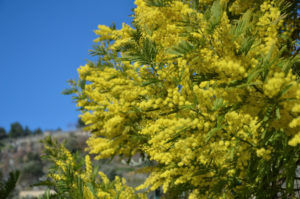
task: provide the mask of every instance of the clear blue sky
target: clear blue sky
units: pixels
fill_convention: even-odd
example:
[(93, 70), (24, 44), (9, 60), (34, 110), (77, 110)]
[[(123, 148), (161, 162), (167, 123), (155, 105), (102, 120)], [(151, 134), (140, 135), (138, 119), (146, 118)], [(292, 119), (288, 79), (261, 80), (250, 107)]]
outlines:
[(0, 75), (0, 126), (9, 130), (11, 123), (18, 121), (24, 126), (26, 125), (31, 129), (35, 129), (39, 127), (43, 130), (61, 128), (65, 130), (70, 129), (76, 122), (79, 114), (70, 96), (61, 95), (62, 90), (68, 87), (66, 82), (68, 79), (77, 78), (77, 69), (80, 65), (84, 65), (89, 58), (88, 51), (91, 47), (96, 36), (93, 31), (96, 29), (98, 24), (110, 25), (114, 21), (119, 29), (123, 22), (130, 23), (132, 19), (128, 16), (132, 13), (131, 9), (135, 7), (134, 0), (0, 0), (0, 66), (1, 70)]

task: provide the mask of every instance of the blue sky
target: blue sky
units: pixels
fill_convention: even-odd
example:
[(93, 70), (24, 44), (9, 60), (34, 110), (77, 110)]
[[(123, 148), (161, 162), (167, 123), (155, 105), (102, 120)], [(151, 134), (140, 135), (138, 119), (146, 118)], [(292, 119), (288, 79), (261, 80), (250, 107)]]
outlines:
[(93, 45), (93, 41), (96, 37), (93, 31), (96, 29), (98, 24), (110, 25), (114, 21), (119, 29), (123, 22), (130, 23), (132, 19), (128, 16), (132, 13), (131, 9), (134, 8), (134, 0), (25, 0), (0, 0), (0, 61), (0, 126), (9, 130), (10, 124), (17, 121), (31, 129), (35, 129), (39, 127), (43, 130), (61, 128), (65, 130), (70, 129), (76, 122), (79, 114), (70, 96), (61, 95), (62, 90), (68, 87), (67, 82), (68, 79), (77, 78), (77, 68), (86, 63), (86, 59), (90, 59), (88, 51)]

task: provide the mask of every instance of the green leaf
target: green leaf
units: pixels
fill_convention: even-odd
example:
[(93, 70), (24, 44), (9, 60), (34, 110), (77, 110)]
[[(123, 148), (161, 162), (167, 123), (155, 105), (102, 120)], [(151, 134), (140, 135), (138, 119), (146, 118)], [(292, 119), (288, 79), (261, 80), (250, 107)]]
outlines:
[(269, 63), (270, 61), (275, 47), (274, 44), (273, 44), (268, 52), (266, 56), (262, 56), (264, 57), (264, 61), (266, 64), (265, 63), (265, 68), (267, 68), (271, 65)]
[[(86, 81), (87, 80), (80, 80), (79, 84), (81, 89), (84, 90), (85, 89)], [(76, 90), (76, 89), (75, 88), (75, 90)]]
[(259, 75), (263, 70), (262, 67), (261, 69), (255, 70), (251, 72), (247, 78), (247, 83), (249, 83)]
[(219, 126), (219, 128), (222, 124), (225, 118), (225, 115), (219, 115), (217, 119), (217, 126)]
[(144, 87), (148, 85), (157, 83), (161, 81), (162, 80), (155, 79), (151, 79), (147, 81), (146, 81), (141, 84), (142, 87)]
[(124, 190), (123, 186), (122, 189), (118, 191), (115, 197), (115, 199), (119, 199), (123, 190)]
[(153, 32), (152, 28), (151, 30), (146, 24), (144, 27), (145, 32), (150, 36), (152, 36)]
[(214, 29), (220, 24), (223, 11), (220, 1), (221, 0), (217, 0), (216, 2), (215, 0), (210, 10), (210, 15), (208, 14), (210, 16), (209, 19), (209, 26), (208, 31), (209, 33), (213, 33)]
[(254, 43), (255, 39), (254, 37), (249, 37), (251, 38), (244, 39), (242, 43), (241, 48), (238, 50), (246, 55), (247, 55), (247, 54), (251, 48)]
[(216, 127), (212, 129), (207, 133), (205, 140), (205, 143), (209, 143), (208, 142), (218, 131), (222, 129), (222, 127)]
[(290, 84), (288, 85), (281, 90), (279, 96), (280, 97), (281, 97), (290, 89), (293, 84)]
[(69, 188), (67, 184), (65, 183), (67, 182), (59, 181), (56, 183), (56, 187), (58, 191), (58, 193), (63, 193), (68, 192)]
[(93, 196), (97, 198), (97, 195), (96, 195), (94, 187), (92, 183), (88, 183), (87, 186), (93, 195)]
[(143, 40), (143, 44), (142, 48), (138, 49), (134, 49), (134, 51), (127, 54), (122, 57), (121, 60), (125, 61), (136, 62), (140, 62), (140, 64), (145, 65), (154, 65), (156, 54), (157, 54), (156, 45), (153, 41), (148, 38), (144, 38)]
[(145, 1), (147, 5), (148, 6), (159, 7), (163, 7), (168, 5), (171, 1), (172, 0), (145, 0)]
[(198, 83), (203, 81), (207, 81), (215, 79), (217, 79), (218, 75), (218, 73), (197, 73), (193, 75), (192, 74), (191, 78), (194, 82), (198, 82)]
[(287, 192), (289, 193), (293, 193), (294, 190), (295, 174), (297, 166), (296, 161), (297, 163), (297, 159), (295, 158), (290, 158), (290, 159), (286, 166), (287, 166), (286, 171), (287, 169), (286, 184)]
[(79, 195), (83, 197), (83, 191), (84, 183), (80, 177), (78, 175), (76, 178), (77, 187), (80, 189), (78, 189)]
[(278, 106), (276, 109), (276, 119), (280, 119), (281, 117), (280, 112), (280, 108)]
[(69, 89), (64, 89), (61, 93), (64, 95), (68, 95), (73, 94), (77, 92), (77, 89), (73, 88), (67, 88)]
[(196, 47), (191, 43), (187, 41), (183, 40), (181, 41), (176, 45), (167, 50), (167, 53), (179, 56), (183, 56), (188, 53), (189, 53), (195, 49)]
[(224, 102), (223, 98), (218, 98), (214, 101), (213, 108), (212, 110), (215, 111), (222, 107), (223, 105), (223, 100)]
[(11, 172), (9, 173), (9, 177), (7, 181), (2, 183), (1, 182), (0, 191), (0, 198), (2, 199), (2, 198), (4, 199), (10, 196), (10, 195), (14, 190), (16, 186), (17, 181), (20, 175), (20, 171), (16, 170), (17, 171)]
[(46, 186), (50, 187), (51, 186), (55, 186), (55, 183), (49, 180), (44, 180), (46, 181), (43, 181), (36, 183), (30, 186)]
[(239, 37), (244, 33), (246, 33), (246, 30), (250, 27), (249, 25), (252, 14), (251, 10), (249, 10), (238, 20), (237, 24), (233, 30), (234, 31), (232, 31), (235, 38)]
[(234, 158), (234, 156), (236, 148), (235, 147), (231, 147), (230, 152), (230, 156), (229, 156), (232, 161)]

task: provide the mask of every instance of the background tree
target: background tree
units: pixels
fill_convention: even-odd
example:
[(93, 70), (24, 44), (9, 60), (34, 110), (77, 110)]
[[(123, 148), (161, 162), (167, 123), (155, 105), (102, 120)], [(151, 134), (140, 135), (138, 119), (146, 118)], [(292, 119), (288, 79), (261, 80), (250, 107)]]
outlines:
[(15, 138), (23, 136), (24, 132), (22, 125), (18, 122), (14, 122), (16, 123), (12, 123), (10, 128), (9, 135), (11, 138)]
[(32, 135), (32, 131), (30, 130), (28, 126), (26, 126), (23, 133), (25, 137), (26, 136)]
[(33, 135), (41, 135), (43, 133), (41, 129), (39, 128), (33, 131)]
[(0, 127), (0, 140), (6, 138), (7, 138), (6, 130), (4, 128)]

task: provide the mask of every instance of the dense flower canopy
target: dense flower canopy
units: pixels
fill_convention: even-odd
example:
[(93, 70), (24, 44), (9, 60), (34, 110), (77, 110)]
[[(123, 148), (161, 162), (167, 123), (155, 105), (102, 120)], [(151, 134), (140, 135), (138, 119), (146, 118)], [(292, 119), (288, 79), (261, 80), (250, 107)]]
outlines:
[(111, 157), (117, 155), (128, 157), (138, 154), (145, 156), (145, 171), (151, 175), (139, 189), (148, 188), (152, 191), (161, 186), (164, 192), (180, 194), (185, 193), (190, 198), (248, 198), (254, 195), (258, 198), (270, 198), (279, 193), (284, 195), (294, 192), (294, 177), (300, 153), (300, 85), (294, 66), (299, 61), (298, 48), (299, 40), (294, 39), (299, 18), (295, 18), (293, 5), (287, 1), (253, 0), (245, 1), (235, 0), (136, 0), (132, 25), (123, 24), (121, 29), (99, 25), (95, 33), (100, 36), (95, 40), (97, 44), (92, 54), (100, 58), (96, 63), (90, 62), (78, 69), (80, 81), (70, 81), (78, 106), (82, 112), (81, 117), (93, 135), (87, 140), (89, 154), (95, 154), (98, 159)]

